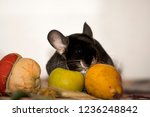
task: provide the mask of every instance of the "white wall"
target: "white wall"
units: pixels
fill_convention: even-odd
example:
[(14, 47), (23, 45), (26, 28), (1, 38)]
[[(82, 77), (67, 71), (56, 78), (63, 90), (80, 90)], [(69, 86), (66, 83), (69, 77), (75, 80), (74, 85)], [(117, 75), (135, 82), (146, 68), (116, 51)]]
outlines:
[(0, 0), (0, 58), (11, 52), (15, 52), (20, 54), (25, 57), (33, 58), (39, 63), (42, 69), (42, 77), (46, 76), (45, 64), (54, 51), (54, 50), (49, 44), (47, 40), (47, 34), (50, 30), (55, 29), (59, 30), (66, 35), (78, 32), (82, 32), (82, 26), (85, 21), (90, 25), (93, 30), (94, 36), (100, 42), (110, 55), (116, 61), (117, 65), (123, 69), (123, 78), (131, 79), (136, 78), (150, 78), (150, 17), (150, 0)]

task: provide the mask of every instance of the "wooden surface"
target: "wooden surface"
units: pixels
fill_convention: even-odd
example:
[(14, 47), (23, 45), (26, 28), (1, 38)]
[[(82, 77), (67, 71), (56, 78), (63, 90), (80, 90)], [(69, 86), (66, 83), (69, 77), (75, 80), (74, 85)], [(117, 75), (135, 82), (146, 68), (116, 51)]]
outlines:
[[(150, 77), (149, 79), (135, 80), (127, 80), (122, 82), (124, 90), (124, 93), (121, 99), (126, 99), (124, 100), (129, 99), (135, 99), (140, 100), (147, 99), (145, 100), (150, 99)], [(43, 81), (42, 86), (47, 86), (47, 81)]]
[(138, 80), (128, 81), (123, 81), (124, 93), (123, 99), (150, 99), (150, 79), (146, 79), (142, 80)]
[[(149, 100), (150, 98), (150, 79), (146, 79), (144, 80), (128, 81), (123, 81), (124, 93), (121, 99), (124, 100)], [(53, 98), (51, 99), (63, 100), (70, 99), (68, 100), (72, 99), (95, 99), (92, 97), (88, 97), (86, 94), (81, 96), (81, 98), (80, 97), (80, 93), (77, 98), (66, 97), (62, 98)], [(47, 81), (42, 81), (42, 87), (47, 87)], [(8, 96), (3, 97), (5, 96), (2, 97), (1, 95), (0, 99), (5, 99), (3, 100), (10, 99), (12, 99)], [(38, 97), (40, 98), (38, 98), (35, 96), (38, 100), (39, 99), (46, 99), (42, 97), (43, 98)], [(24, 97), (26, 98), (22, 98), (25, 99), (30, 99), (32, 98)], [(76, 94), (75, 95), (76, 97)]]

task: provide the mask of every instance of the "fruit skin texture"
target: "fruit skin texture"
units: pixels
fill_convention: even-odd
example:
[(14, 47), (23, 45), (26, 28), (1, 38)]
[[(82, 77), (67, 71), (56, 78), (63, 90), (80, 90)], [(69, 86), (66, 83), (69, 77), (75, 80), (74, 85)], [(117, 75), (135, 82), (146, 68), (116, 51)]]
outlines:
[(8, 95), (8, 94), (18, 90), (22, 90), (30, 93), (34, 91), (39, 88), (40, 88), (40, 74), (41, 70), (40, 67), (37, 62), (32, 59), (28, 58), (22, 58), (21, 55), (20, 55), (16, 53), (10, 53), (2, 58), (0, 62), (0, 95)]
[(34, 91), (39, 89), (41, 85), (40, 76), (41, 71), (40, 67), (38, 63), (32, 59), (28, 58), (21, 58), (14, 66), (12, 71), (11, 72), (11, 73), (7, 82), (7, 88), (6, 92), (14, 92), (18, 90), (21, 90), (32, 93), (33, 91), (34, 93)]
[(96, 64), (89, 68), (89, 69), (86, 74), (85, 79), (85, 87), (88, 93), (96, 97), (104, 99), (118, 99), (122, 96), (123, 92), (121, 77), (119, 73), (113, 66), (104, 64)]
[(7, 79), (9, 76), (14, 64), (21, 58), (22, 58), (21, 55), (20, 55), (16, 53), (11, 53), (7, 55), (0, 60), (0, 94), (2, 95), (6, 95), (6, 91), (5, 93), (6, 87)]
[(68, 90), (77, 91), (82, 91), (84, 87), (84, 78), (82, 74), (80, 72), (74, 71), (69, 70), (61, 68), (57, 68), (53, 70), (50, 75), (48, 79), (48, 86), (53, 86), (64, 89)]

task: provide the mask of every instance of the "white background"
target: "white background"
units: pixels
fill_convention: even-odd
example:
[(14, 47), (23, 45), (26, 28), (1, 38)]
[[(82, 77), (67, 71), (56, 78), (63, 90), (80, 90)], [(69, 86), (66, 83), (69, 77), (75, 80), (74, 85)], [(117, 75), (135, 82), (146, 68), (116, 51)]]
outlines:
[(4, 56), (9, 53), (14, 52), (18, 53), (25, 57), (31, 58), (37, 61), (40, 65), (42, 70), (41, 77), (46, 77), (47, 75), (45, 68), (46, 63), (52, 54), (53, 54), (54, 50), (49, 44), (47, 40), (47, 35), (50, 30), (55, 29), (61, 31), (64, 35), (68, 35), (73, 33), (82, 32), (83, 23), (86, 21), (91, 27), (93, 29), (94, 37), (102, 44), (105, 49), (115, 61), (118, 67), (121, 67), (123, 71), (123, 79), (129, 79), (150, 78), (150, 17), (150, 0), (0, 0), (0, 59)]

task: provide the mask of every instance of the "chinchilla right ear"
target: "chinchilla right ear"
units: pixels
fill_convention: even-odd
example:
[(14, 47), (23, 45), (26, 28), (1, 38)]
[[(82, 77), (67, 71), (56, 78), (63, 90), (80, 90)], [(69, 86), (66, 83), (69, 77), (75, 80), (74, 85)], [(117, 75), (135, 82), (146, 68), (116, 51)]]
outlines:
[(66, 37), (60, 32), (56, 30), (53, 30), (49, 32), (47, 37), (49, 42), (56, 50), (59, 54), (63, 54), (67, 47), (68, 47), (69, 41), (67, 37)]
[(92, 38), (93, 37), (93, 33), (90, 26), (85, 22), (83, 28), (83, 34), (85, 34)]

